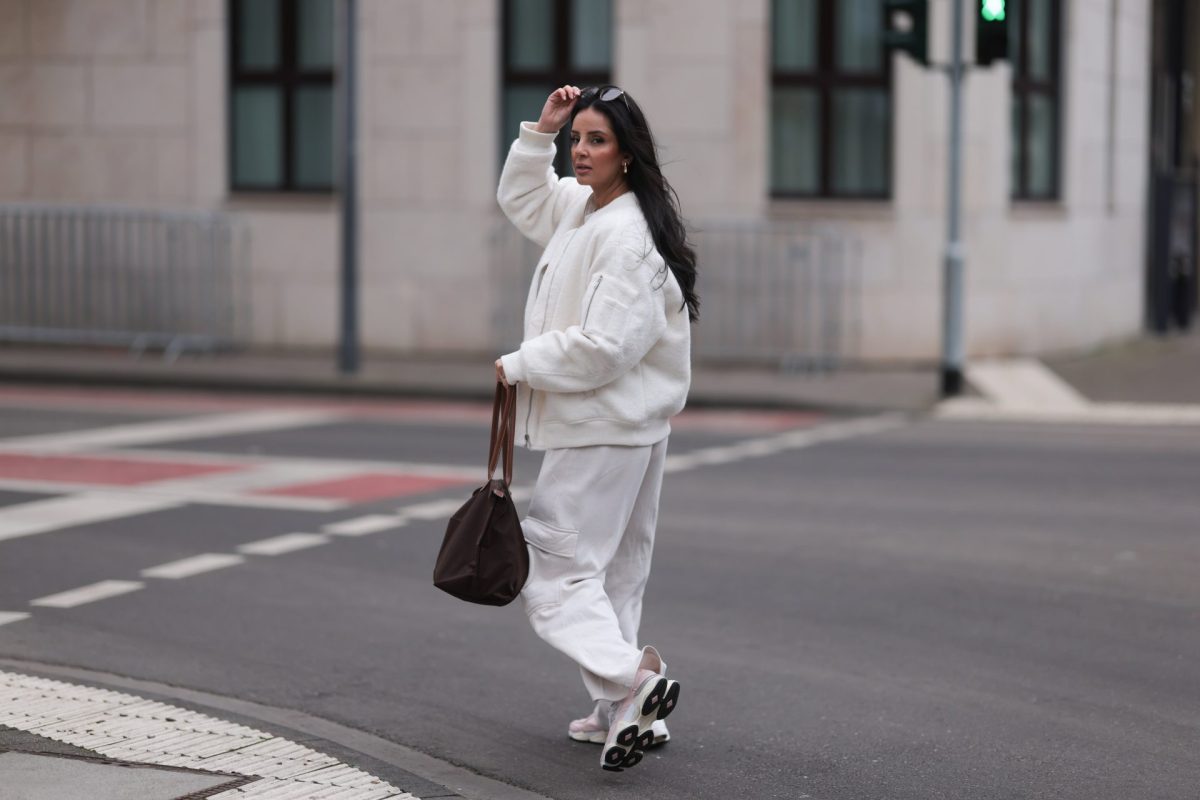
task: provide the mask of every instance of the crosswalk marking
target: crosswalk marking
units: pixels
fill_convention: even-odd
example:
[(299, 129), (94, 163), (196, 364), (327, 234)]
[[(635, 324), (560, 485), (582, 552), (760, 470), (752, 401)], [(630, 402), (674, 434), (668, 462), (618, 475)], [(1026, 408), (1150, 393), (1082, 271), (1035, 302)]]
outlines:
[(353, 518), (335, 523), (324, 525), (322, 531), (341, 536), (362, 536), (400, 527), (407, 524), (407, 519), (401, 516), (393, 515), (376, 514)]
[(239, 507), (277, 509), (325, 513), (339, 510), (347, 505), (346, 501), (317, 498), (262, 495), (245, 495), (232, 491), (207, 491), (199, 489), (162, 488), (155, 486), (128, 487), (116, 489), (89, 484), (11, 479), (0, 479), (0, 489), (13, 491), (61, 495), (65, 493), (91, 494), (99, 492), (109, 496), (144, 497), (176, 506), (192, 503)]
[(459, 509), (465, 501), (465, 497), (449, 499), (437, 500), (409, 505), (400, 509), (406, 518), (420, 520), (434, 520), (449, 516)]
[(28, 613), (20, 612), (6, 612), (0, 611), (0, 626), (10, 623), (26, 619), (30, 616)]
[(271, 556), (278, 555), (325, 544), (331, 541), (328, 537), (320, 534), (304, 533), (290, 533), (238, 546), (238, 551), (246, 554)]
[(178, 507), (181, 503), (173, 499), (121, 492), (104, 493), (93, 492), (78, 495), (27, 502), (0, 508), (0, 541), (39, 534), (49, 531)]
[(108, 580), (75, 589), (51, 595), (31, 601), (31, 605), (58, 608), (70, 608), (140, 590), (145, 585), (139, 582), (115, 580)]
[(244, 557), (232, 554), (222, 554), (206, 553), (142, 570), (141, 575), (145, 577), (168, 579), (180, 579), (244, 563)]

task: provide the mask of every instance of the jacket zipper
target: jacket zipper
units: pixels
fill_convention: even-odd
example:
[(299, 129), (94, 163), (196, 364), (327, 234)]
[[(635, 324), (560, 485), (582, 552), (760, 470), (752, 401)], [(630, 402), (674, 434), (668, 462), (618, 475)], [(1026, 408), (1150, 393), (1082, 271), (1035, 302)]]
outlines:
[[(533, 403), (533, 389), (530, 388), (527, 414), (526, 419), (526, 426), (525, 443), (527, 447), (531, 447), (531, 439), (529, 435), (529, 423), (532, 415)], [(579, 229), (577, 226), (572, 232), (571, 236), (558, 255), (561, 261)], [(540, 288), (546, 272), (549, 267), (549, 262), (547, 262), (538, 281), (537, 289), (535, 291), (535, 304), (540, 294)], [(549, 310), (547, 301), (547, 307), (546, 312), (543, 318), (543, 323), (539, 335), (545, 332)], [(551, 282), (548, 288), (548, 296), (553, 284), (553, 276), (551, 276)]]
[(580, 328), (585, 328), (595, 296), (599, 288), (604, 276), (602, 275), (598, 276), (596, 283), (592, 290)]

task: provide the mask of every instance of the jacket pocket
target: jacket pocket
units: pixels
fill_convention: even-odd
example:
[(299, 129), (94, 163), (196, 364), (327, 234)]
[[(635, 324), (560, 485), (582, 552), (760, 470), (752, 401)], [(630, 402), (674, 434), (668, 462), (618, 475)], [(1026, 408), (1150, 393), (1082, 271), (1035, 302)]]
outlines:
[(529, 550), (530, 560), (530, 572), (521, 596), (526, 613), (531, 614), (538, 609), (561, 603), (563, 582), (573, 573), (575, 555), (578, 539), (578, 531), (557, 526), (528, 515), (522, 522), (523, 534)]
[(596, 333), (616, 343), (620, 343), (624, 337), (626, 327), (629, 323), (630, 308), (636, 300), (636, 295), (633, 290), (619, 280), (613, 279), (605, 281), (605, 274), (599, 274), (591, 283), (585, 297), (580, 326), (584, 330)]

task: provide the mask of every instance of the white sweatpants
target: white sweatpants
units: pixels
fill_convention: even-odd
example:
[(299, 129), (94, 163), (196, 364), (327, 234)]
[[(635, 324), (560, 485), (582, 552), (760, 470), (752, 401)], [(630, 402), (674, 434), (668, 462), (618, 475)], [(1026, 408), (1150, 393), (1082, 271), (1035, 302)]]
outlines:
[(666, 672), (656, 650), (637, 646), (643, 594), (649, 576), (667, 443), (666, 438), (654, 445), (641, 447), (601, 446), (547, 450), (523, 527), (531, 558), (530, 576), (520, 596), (535, 633), (580, 665), (584, 683), (593, 700), (621, 700), (629, 690), (646, 654), (648, 667)]

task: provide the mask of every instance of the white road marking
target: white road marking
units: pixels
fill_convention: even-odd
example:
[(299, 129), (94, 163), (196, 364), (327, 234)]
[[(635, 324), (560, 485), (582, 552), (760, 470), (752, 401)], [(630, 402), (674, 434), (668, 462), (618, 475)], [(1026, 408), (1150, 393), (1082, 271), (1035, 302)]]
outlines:
[(139, 582), (115, 580), (108, 580), (48, 596), (31, 601), (30, 605), (57, 608), (70, 608), (140, 590), (145, 585)]
[[(902, 426), (906, 421), (902, 415), (889, 414), (881, 416), (788, 431), (770, 436), (668, 456), (666, 471), (678, 472), (716, 464), (726, 464), (826, 442), (873, 434)], [(443, 521), (461, 507), (464, 498), (453, 497), (415, 503), (398, 508), (396, 514), (370, 514), (323, 525), (324, 534), (291, 533), (241, 545), (236, 550), (245, 555), (275, 556), (329, 543), (329, 536), (360, 536), (406, 526), (410, 520)], [(142, 570), (142, 577), (180, 579), (243, 563), (243, 555), (207, 553)], [(67, 608), (142, 588), (140, 583), (124, 581), (104, 581), (93, 585), (35, 600), (32, 605)], [(15, 507), (36, 506), (73, 501), (77, 504), (88, 497), (108, 498), (110, 505), (113, 497), (135, 497), (149, 490), (139, 489), (117, 493), (42, 501)], [(514, 502), (529, 500), (534, 487), (526, 485), (512, 488)], [(9, 519), (9, 536), (30, 534)], [(4, 531), (5, 511), (0, 511), (0, 539)], [(283, 471), (292, 479), (298, 476), (284, 467)], [(79, 511), (65, 515), (72, 518), (80, 516)]]
[(427, 520), (434, 520), (450, 516), (463, 505), (467, 497), (444, 499), (413, 504), (397, 509), (406, 519)]
[(790, 431), (763, 438), (747, 440), (729, 445), (716, 446), (668, 456), (666, 460), (665, 470), (672, 473), (691, 470), (704, 466), (733, 463), (751, 458), (767, 456), (787, 450), (801, 449), (825, 442), (842, 440), (875, 434), (900, 427), (906, 424), (905, 416), (894, 414), (888, 414)]
[(327, 755), (270, 734), (177, 707), (118, 692), (0, 671), (0, 724), (95, 751), (107, 757), (138, 763), (180, 767), (207, 772), (225, 772), (260, 779), (247, 785), (212, 796), (213, 800), (241, 798), (327, 798), (331, 800), (415, 800), (414, 796), (370, 774), (344, 764)]
[[(477, 467), (449, 464), (403, 461), (374, 460), (268, 455), (254, 455), (227, 453), (209, 453), (198, 451), (157, 449), (137, 449), (136, 454), (139, 459), (219, 465), (242, 465), (256, 467), (275, 465), (300, 469), (330, 469), (348, 473), (361, 472), (395, 472), (415, 474), (423, 476), (472, 480), (478, 477), (482, 470)], [(128, 458), (131, 453), (121, 450), (105, 451), (101, 450), (89, 453), (98, 457)]]
[(166, 503), (168, 507), (192, 503), (238, 507), (278, 509), (325, 513), (339, 510), (349, 505), (347, 501), (319, 498), (278, 495), (245, 495), (232, 492), (224, 492), (193, 490), (161, 490), (154, 485), (114, 488), (97, 484), (0, 478), (0, 489), (60, 495), (67, 492), (146, 498), (156, 502)]
[(211, 571), (233, 566), (243, 563), (245, 559), (240, 555), (207, 553), (183, 559), (142, 570), (140, 574), (144, 577), (167, 579), (180, 579)]
[[(253, 465), (246, 465), (234, 471), (154, 481), (153, 490), (174, 493), (193, 493), (221, 494), (257, 492), (280, 487), (339, 479), (355, 474), (355, 470), (349, 470), (338, 465), (313, 461), (299, 463), (266, 461)], [(183, 463), (196, 463), (191, 458)]]
[(0, 441), (0, 451), (11, 451), (15, 450), (40, 453), (91, 450), (104, 447), (122, 447), (286, 429), (319, 425), (340, 419), (342, 415), (329, 411), (297, 410), (257, 410), (115, 426), (78, 431), (11, 438)]
[(290, 533), (242, 545), (237, 548), (239, 552), (254, 555), (274, 556), (329, 543), (331, 540), (326, 536), (320, 534), (306, 533)]
[(0, 626), (10, 623), (20, 621), (29, 618), (30, 614), (21, 612), (6, 612), (0, 611)]
[(33, 501), (0, 508), (0, 541), (39, 534), (58, 529), (83, 525), (178, 507), (181, 503), (173, 499), (140, 495), (124, 492), (95, 492), (84, 494)]
[(407, 524), (407, 520), (404, 516), (377, 514), (373, 514), (324, 525), (322, 529), (324, 532), (341, 536), (357, 537), (397, 528), (402, 527)]

